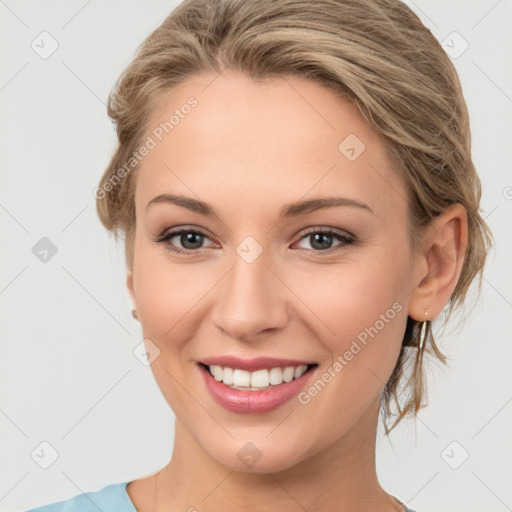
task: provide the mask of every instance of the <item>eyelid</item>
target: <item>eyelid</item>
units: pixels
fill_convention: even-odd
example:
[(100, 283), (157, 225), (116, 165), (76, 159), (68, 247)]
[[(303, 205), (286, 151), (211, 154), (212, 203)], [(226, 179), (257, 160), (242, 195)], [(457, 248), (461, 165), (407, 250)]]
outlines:
[(318, 232), (327, 233), (332, 233), (346, 238), (350, 238), (357, 239), (356, 235), (346, 230), (338, 228), (324, 226), (320, 225), (311, 226), (300, 231), (297, 236), (303, 237), (306, 235)]
[[(211, 241), (215, 241), (213, 237), (207, 231), (202, 228), (192, 226), (184, 225), (182, 226), (178, 226), (174, 228), (167, 228), (158, 235), (153, 238), (153, 241), (158, 242), (165, 242), (174, 237), (181, 234), (186, 233), (194, 233), (202, 236), (211, 240)], [(188, 250), (188, 252), (197, 252), (205, 248), (201, 248), (196, 250)], [(186, 251), (186, 248), (181, 250)]]

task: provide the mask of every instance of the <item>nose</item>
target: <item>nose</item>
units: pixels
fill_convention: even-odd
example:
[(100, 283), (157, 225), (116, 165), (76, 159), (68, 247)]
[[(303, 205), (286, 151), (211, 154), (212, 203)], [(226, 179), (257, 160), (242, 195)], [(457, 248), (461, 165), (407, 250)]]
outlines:
[(263, 334), (270, 331), (282, 329), (288, 321), (287, 298), (286, 287), (276, 274), (276, 271), (267, 267), (267, 261), (262, 255), (250, 264), (235, 255), (233, 267), (221, 284), (212, 315), (215, 325), (226, 334), (235, 339), (245, 342), (255, 342), (262, 339)]

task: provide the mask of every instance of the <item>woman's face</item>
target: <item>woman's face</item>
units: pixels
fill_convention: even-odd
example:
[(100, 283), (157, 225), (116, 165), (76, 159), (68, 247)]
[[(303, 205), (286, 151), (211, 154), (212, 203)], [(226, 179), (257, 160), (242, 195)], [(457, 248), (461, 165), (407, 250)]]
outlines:
[[(398, 359), (415, 278), (407, 234), (407, 190), (385, 152), (385, 141), (367, 124), (357, 108), (316, 83), (295, 76), (256, 82), (241, 74), (226, 71), (219, 76), (203, 75), (192, 78), (161, 99), (148, 125), (136, 187), (136, 228), (133, 271), (127, 281), (137, 310), (155, 379), (191, 443), (219, 464), (242, 471), (275, 471), (295, 465), (357, 432), (368, 431), (371, 440), (381, 393)], [(270, 382), (286, 381), (263, 391), (234, 390), (208, 373), (200, 362), (229, 356), (236, 359), (216, 363), (237, 371), (215, 369), (217, 377), (242, 386), (264, 387)], [(286, 382), (296, 371), (275, 369), (311, 365), (299, 379)], [(252, 367), (245, 362), (261, 357), (288, 361), (257, 361)], [(335, 205), (320, 207), (326, 199), (343, 198)], [(163, 195), (183, 198), (180, 205)]]

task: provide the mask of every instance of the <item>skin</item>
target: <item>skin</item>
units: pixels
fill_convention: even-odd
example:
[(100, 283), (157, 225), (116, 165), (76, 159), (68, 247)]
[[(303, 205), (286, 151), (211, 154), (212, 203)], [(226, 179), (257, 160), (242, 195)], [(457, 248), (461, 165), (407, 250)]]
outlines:
[[(160, 473), (157, 510), (244, 511), (399, 511), (403, 509), (378, 483), (375, 466), (375, 441), (381, 392), (397, 361), (408, 315), (417, 320), (433, 319), (447, 302), (457, 283), (467, 242), (467, 218), (462, 205), (453, 205), (422, 234), (420, 253), (414, 258), (409, 246), (407, 190), (386, 150), (386, 141), (368, 125), (356, 107), (315, 82), (292, 76), (255, 81), (243, 74), (226, 70), (219, 76), (204, 74), (190, 78), (176, 89), (161, 96), (149, 122), (147, 135), (193, 95), (199, 102), (143, 160), (137, 172), (135, 257), (126, 282), (144, 334), (161, 351), (150, 367), (163, 394), (176, 416), (173, 457)], [(261, 355), (317, 361), (316, 380), (366, 327), (372, 326), (396, 302), (402, 308), (307, 405), (294, 398), (274, 411), (255, 415), (231, 413), (216, 403), (207, 391), (195, 362), (205, 357), (219, 354), (253, 358)], [(365, 203), (373, 210), (347, 206), (327, 208), (280, 220), (279, 211), (288, 202), (328, 196), (345, 196)], [(154, 510), (154, 474), (131, 482), (126, 489), (139, 512)], [(178, 194), (211, 203), (217, 215), (208, 217), (171, 203), (146, 204), (162, 193)], [(176, 236), (164, 243), (154, 241), (164, 230), (182, 226), (206, 233), (195, 246)], [(348, 245), (335, 237), (319, 243), (304, 234), (305, 228), (332, 229), (355, 235), (357, 241)], [(337, 148), (350, 133), (365, 143), (365, 150), (351, 162)], [(250, 265), (235, 250), (248, 235), (255, 239), (263, 251)], [(236, 455), (249, 440), (258, 448), (262, 458), (249, 469)], [(171, 243), (191, 254), (178, 255), (167, 249)], [(322, 256), (322, 247), (337, 249)]]

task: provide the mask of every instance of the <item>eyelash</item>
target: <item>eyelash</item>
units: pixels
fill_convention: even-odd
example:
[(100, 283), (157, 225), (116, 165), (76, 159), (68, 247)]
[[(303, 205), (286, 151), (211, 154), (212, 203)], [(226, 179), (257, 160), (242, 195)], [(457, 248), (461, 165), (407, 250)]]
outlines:
[[(194, 255), (209, 249), (208, 248), (190, 249), (181, 249), (172, 244), (167, 242), (178, 235), (190, 233), (208, 238), (206, 234), (201, 231), (193, 229), (180, 228), (175, 230), (166, 230), (156, 237), (154, 239), (155, 242), (165, 244), (167, 249), (175, 253), (186, 255)], [(324, 250), (302, 249), (308, 251), (312, 251), (320, 255), (326, 254), (330, 254), (339, 250), (344, 246), (354, 244), (357, 238), (353, 237), (347, 236), (336, 230), (326, 228), (328, 229), (317, 229), (308, 231), (302, 234), (300, 241), (314, 234), (325, 234), (333, 236), (342, 242), (334, 247)]]

